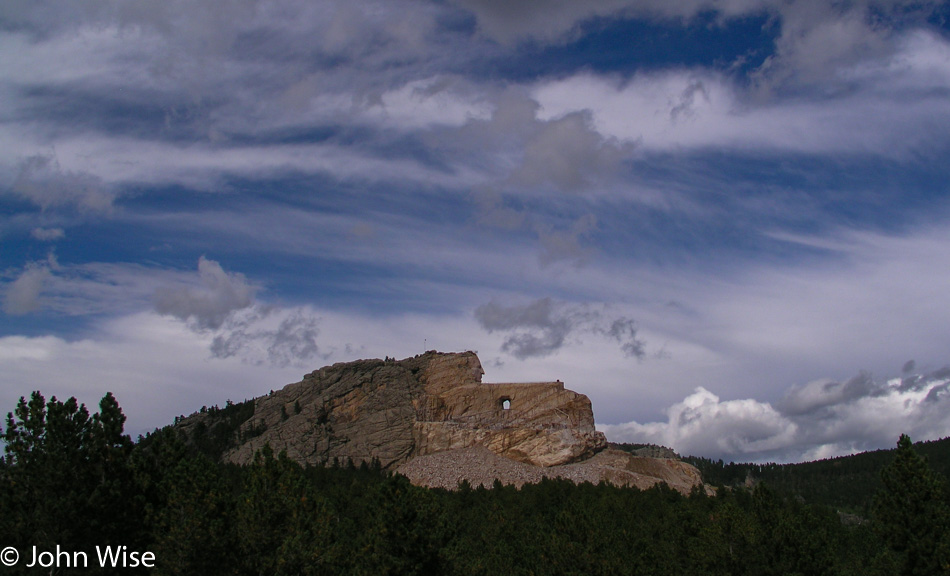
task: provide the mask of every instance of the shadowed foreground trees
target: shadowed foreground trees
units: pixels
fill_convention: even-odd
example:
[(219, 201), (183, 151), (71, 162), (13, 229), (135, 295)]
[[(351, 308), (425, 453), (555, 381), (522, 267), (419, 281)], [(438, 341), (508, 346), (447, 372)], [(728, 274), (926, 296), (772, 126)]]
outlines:
[[(110, 393), (93, 416), (73, 399), (63, 402), (35, 393), (11, 412), (1, 436), (6, 445), (0, 472), (0, 544), (17, 546), (23, 557), (34, 544), (42, 549), (87, 550), (97, 545), (118, 544), (157, 554), (155, 569), (124, 569), (128, 573), (170, 574), (299, 575), (315, 574), (602, 575), (787, 575), (941, 574), (947, 571), (947, 496), (945, 480), (918, 457), (904, 436), (892, 463), (882, 473), (884, 486), (867, 521), (844, 525), (835, 510), (806, 503), (760, 484), (754, 490), (721, 488), (715, 496), (698, 490), (686, 497), (662, 485), (645, 491), (552, 479), (518, 489), (496, 483), (493, 489), (462, 487), (454, 492), (421, 488), (372, 466), (303, 467), (267, 448), (246, 468), (214, 463), (170, 428), (157, 431), (135, 446), (122, 432), (124, 416)], [(21, 564), (9, 573), (40, 573)]]
[(111, 392), (101, 400), (99, 412), (90, 416), (89, 411), (74, 398), (62, 402), (53, 397), (48, 401), (37, 391), (28, 400), (21, 398), (13, 413), (8, 414), (2, 436), (5, 453), (0, 471), (0, 541), (17, 547), (24, 556), (34, 545), (43, 550), (55, 550), (58, 545), (69, 551), (91, 551), (95, 545), (145, 546), (150, 537), (144, 522), (144, 501), (133, 476), (131, 458), (134, 447), (128, 436), (122, 435), (125, 417)]
[(950, 502), (946, 480), (933, 472), (925, 460), (915, 452), (910, 438), (906, 435), (901, 435), (893, 462), (883, 469), (881, 475), (884, 487), (875, 497), (873, 509), (877, 530), (889, 549), (892, 550), (897, 574), (912, 576), (935, 574), (950, 574)]

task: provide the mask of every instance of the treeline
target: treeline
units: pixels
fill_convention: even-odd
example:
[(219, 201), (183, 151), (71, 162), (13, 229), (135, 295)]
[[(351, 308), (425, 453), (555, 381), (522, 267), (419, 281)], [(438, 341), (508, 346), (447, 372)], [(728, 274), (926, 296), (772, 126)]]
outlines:
[(225, 465), (213, 461), (169, 427), (135, 444), (122, 431), (125, 418), (113, 396), (107, 395), (93, 416), (73, 399), (63, 402), (36, 393), (10, 413), (2, 433), (6, 453), (0, 468), (0, 543), (20, 551), (20, 562), (6, 571), (12, 574), (62, 573), (75, 567), (26, 568), (33, 545), (42, 550), (90, 551), (85, 573), (116, 573), (95, 563), (94, 547), (112, 545), (155, 554), (155, 568), (126, 568), (123, 573), (226, 575), (390, 574), (395, 575), (622, 575), (939, 574), (950, 569), (946, 483), (916, 453), (906, 436), (882, 474), (882, 486), (867, 522), (848, 525), (829, 507), (807, 503), (761, 484), (751, 490), (722, 488), (714, 496), (700, 490), (685, 496), (661, 485), (646, 491), (549, 479), (520, 489), (497, 484), (491, 489), (462, 486), (456, 491), (425, 489), (371, 465), (304, 467), (265, 448), (248, 467)]
[[(884, 489), (880, 471), (894, 459), (896, 452), (892, 449), (874, 451), (841, 457), (810, 462), (791, 464), (775, 464), (726, 463), (705, 458), (690, 456), (682, 459), (697, 467), (707, 483), (731, 487), (763, 483), (781, 492), (798, 497), (809, 503), (826, 505), (842, 511), (864, 517), (870, 515), (874, 495)], [(950, 438), (916, 443), (912, 448), (925, 459), (932, 470), (944, 477), (950, 476)]]

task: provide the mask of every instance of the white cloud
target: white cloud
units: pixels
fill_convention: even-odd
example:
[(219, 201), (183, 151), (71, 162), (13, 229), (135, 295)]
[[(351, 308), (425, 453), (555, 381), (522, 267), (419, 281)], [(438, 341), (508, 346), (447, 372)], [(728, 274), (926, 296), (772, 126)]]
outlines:
[(766, 11), (780, 9), (785, 3), (768, 0), (731, 0), (712, 2), (708, 0), (682, 0), (675, 2), (660, 0), (603, 0), (596, 2), (577, 2), (569, 0), (523, 0), (519, 2), (507, 2), (503, 0), (453, 0), (476, 15), (480, 31), (487, 36), (504, 43), (512, 43), (530, 39), (546, 43), (559, 43), (572, 39), (581, 23), (597, 18), (643, 18), (670, 21), (688, 21), (702, 13), (716, 10), (722, 18), (759, 14)]
[(454, 0), (476, 16), (479, 28), (484, 35), (509, 45), (525, 40), (547, 43), (564, 43), (576, 38), (583, 23), (599, 18), (639, 18), (667, 24), (690, 24), (696, 17), (715, 15), (715, 25), (728, 25), (732, 18), (770, 16), (770, 25), (779, 26), (774, 53), (756, 73), (761, 86), (772, 87), (837, 84), (838, 75), (852, 66), (892, 55), (897, 50), (896, 29), (912, 29), (926, 25), (926, 18), (939, 6), (939, 2), (919, 2), (912, 0), (863, 0), (845, 3), (832, 3), (816, 0), (789, 2), (778, 0), (729, 0), (725, 1), (693, 0), (670, 2), (659, 0), (606, 0), (598, 2), (573, 2), (569, 0), (526, 0), (514, 3), (501, 0)]
[(51, 252), (46, 261), (29, 263), (18, 277), (5, 288), (4, 311), (13, 314), (23, 314), (41, 309), (63, 316), (76, 316), (104, 314), (123, 314), (147, 305), (154, 292), (156, 282), (186, 281), (177, 274), (132, 264), (114, 263), (62, 264)]
[[(748, 150), (769, 149), (811, 153), (862, 152), (901, 157), (927, 151), (950, 122), (950, 106), (945, 98), (934, 96), (950, 88), (950, 43), (930, 32), (912, 31), (902, 35), (893, 54), (874, 62), (860, 62), (837, 72), (851, 85), (849, 91), (817, 100), (798, 98), (757, 98), (722, 73), (699, 70), (674, 70), (639, 74), (626, 81), (586, 74), (539, 83), (531, 93), (541, 106), (538, 117), (546, 121), (581, 111), (590, 112), (593, 126), (603, 136), (636, 143), (646, 150), (673, 151), (683, 149), (729, 147)], [(909, 96), (914, 95), (912, 108), (904, 105)]]
[(631, 422), (624, 424), (598, 426), (607, 435), (609, 440), (642, 443), (653, 443), (670, 447), (683, 454), (700, 455), (713, 458), (740, 456), (753, 459), (786, 447), (794, 441), (797, 431), (797, 426), (774, 409), (771, 405), (751, 399), (723, 401), (717, 396), (701, 386), (682, 401), (667, 409), (668, 421), (642, 424)]
[(20, 336), (8, 336), (0, 339), (0, 362), (8, 362), (26, 360), (47, 360), (51, 355), (51, 351), (57, 343), (62, 340), (52, 336), (36, 337), (35, 338)]
[(42, 241), (54, 241), (59, 240), (65, 237), (65, 231), (61, 228), (48, 228), (36, 227), (31, 232), (31, 236), (36, 239)]
[(604, 138), (592, 129), (588, 113), (574, 112), (555, 119), (546, 119), (536, 123), (536, 130), (525, 140), (520, 166), (509, 175), (509, 182), (521, 186), (534, 187), (545, 184), (551, 184), (557, 189), (567, 192), (578, 192), (589, 190), (600, 180), (605, 179), (617, 171), (622, 160), (630, 151), (631, 146), (621, 146), (618, 142)]
[(378, 103), (368, 106), (363, 115), (372, 118), (377, 118), (387, 124), (406, 129), (415, 129), (436, 126), (461, 126), (473, 120), (484, 120), (490, 117), (492, 111), (490, 105), (470, 87), (459, 79), (447, 77), (435, 77), (422, 80), (416, 80), (386, 92), (380, 96)]
[[(15, 336), (0, 337), (0, 411), (13, 410), (17, 399), (38, 388), (48, 397), (55, 395), (62, 399), (73, 396), (93, 407), (108, 390), (114, 392), (128, 419), (126, 430), (134, 435), (171, 423), (175, 416), (196, 411), (203, 405), (223, 405), (227, 398), (236, 401), (259, 396), (301, 379), (303, 374), (334, 362), (389, 356), (409, 357), (429, 349), (460, 351), (487, 346), (487, 340), (480, 338), (471, 318), (430, 315), (361, 315), (308, 309), (275, 309), (265, 318), (246, 323), (244, 335), (249, 338), (235, 355), (214, 354), (215, 338), (228, 333), (227, 323), (218, 331), (198, 331), (179, 319), (150, 312), (125, 313), (89, 326), (80, 340), (68, 340), (54, 336), (29, 337)], [(318, 356), (310, 356), (312, 320), (318, 318), (322, 340)], [(491, 370), (493, 378), (505, 378), (502, 372)]]
[[(919, 440), (937, 439), (950, 435), (950, 415), (947, 390), (950, 380), (943, 370), (937, 377), (923, 377), (910, 386), (902, 386), (900, 380), (886, 385), (872, 382), (867, 375), (860, 375), (845, 383), (815, 382), (789, 390), (784, 405), (777, 409), (768, 403), (752, 399), (722, 401), (719, 397), (702, 387), (667, 409), (667, 421), (644, 423), (633, 422), (598, 426), (613, 441), (662, 444), (681, 453), (741, 462), (798, 461), (831, 457), (890, 446), (904, 432)], [(841, 394), (841, 390), (855, 388), (857, 382), (862, 382), (853, 393)]]
[[(453, 173), (430, 168), (411, 158), (386, 158), (365, 150), (323, 143), (240, 145), (207, 142), (184, 145), (174, 142), (133, 138), (96, 133), (85, 133), (78, 136), (64, 136), (57, 141), (57, 162), (65, 172), (83, 181), (90, 179), (103, 187), (70, 188), (66, 185), (70, 179), (46, 180), (23, 179), (18, 190), (39, 205), (47, 207), (68, 206), (70, 202), (92, 209), (108, 209), (115, 198), (102, 190), (128, 189), (140, 185), (181, 185), (197, 191), (214, 192), (227, 190), (225, 176), (262, 178), (292, 174), (328, 174), (343, 181), (386, 182), (398, 183), (413, 182), (457, 188), (484, 182), (484, 175), (460, 165)], [(6, 144), (12, 158), (31, 148), (39, 152), (43, 145), (26, 130), (17, 146), (13, 146), (13, 131), (0, 129), (0, 149)], [(24, 169), (0, 164), (13, 174)]]
[(109, 192), (100, 178), (87, 173), (62, 170), (55, 156), (34, 155), (27, 158), (20, 163), (17, 176), (11, 188), (12, 192), (25, 198), (45, 210), (58, 207), (78, 208), (85, 211), (100, 212), (111, 211), (114, 194)]
[(182, 323), (151, 313), (138, 313), (112, 319), (94, 327), (84, 339), (71, 341), (52, 336), (30, 338), (21, 336), (0, 337), (0, 404), (4, 412), (13, 409), (17, 398), (39, 388), (48, 399), (52, 394), (62, 399), (74, 396), (93, 408), (107, 391), (112, 391), (129, 418), (126, 431), (136, 435), (170, 423), (178, 414), (188, 414), (204, 405), (223, 404), (228, 399), (238, 401), (266, 393), (268, 389), (279, 387), (300, 377), (299, 369), (282, 370), (269, 365), (260, 367), (234, 360), (211, 359), (208, 352), (211, 337), (193, 332)]
[(255, 289), (242, 274), (225, 272), (218, 262), (202, 257), (198, 261), (198, 286), (160, 287), (155, 291), (155, 308), (161, 315), (170, 315), (182, 320), (193, 320), (199, 329), (216, 329), (221, 327), (235, 312), (253, 306)]
[(26, 266), (23, 272), (11, 283), (7, 286), (4, 294), (3, 305), (4, 312), (11, 315), (22, 315), (39, 310), (42, 304), (41, 295), (45, 285), (52, 275), (48, 266), (41, 264), (33, 263)]
[(941, 363), (947, 342), (944, 327), (950, 320), (947, 293), (943, 288), (950, 279), (943, 266), (950, 266), (950, 254), (946, 251), (947, 233), (939, 228), (924, 228), (905, 236), (846, 233), (838, 237), (847, 247), (820, 265), (781, 268), (763, 267), (749, 271), (729, 283), (734, 289), (743, 284), (735, 294), (719, 292), (707, 299), (709, 327), (715, 330), (721, 345), (745, 357), (758, 357), (770, 363), (780, 358), (801, 357), (828, 370), (845, 365), (879, 374), (901, 365), (909, 357), (926, 357), (929, 363)]

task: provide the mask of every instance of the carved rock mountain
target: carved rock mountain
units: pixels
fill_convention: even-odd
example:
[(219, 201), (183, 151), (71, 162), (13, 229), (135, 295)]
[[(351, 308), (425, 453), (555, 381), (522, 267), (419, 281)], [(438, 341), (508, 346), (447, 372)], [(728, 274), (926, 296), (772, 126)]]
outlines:
[[(636, 471), (633, 456), (613, 450), (604, 452), (607, 443), (603, 434), (595, 430), (591, 401), (585, 396), (567, 389), (561, 381), (524, 383), (482, 383), (482, 366), (474, 352), (440, 353), (435, 351), (402, 360), (362, 360), (328, 366), (305, 375), (302, 380), (246, 404), (246, 416), (223, 447), (222, 460), (240, 464), (252, 462), (255, 452), (267, 444), (303, 464), (324, 464), (332, 461), (361, 463), (377, 460), (384, 469), (398, 470), (418, 484), (454, 488), (462, 478), (474, 483), (490, 483), (494, 478), (482, 480), (485, 470), (495, 468), (501, 481), (516, 484), (556, 475), (597, 482), (603, 480), (617, 484), (645, 486), (661, 480), (686, 490), (699, 483), (699, 475), (682, 463), (658, 465), (662, 470), (643, 475)], [(177, 426), (193, 439), (220, 424), (219, 411), (202, 411), (180, 421)], [(580, 464), (588, 467), (586, 473), (563, 469)], [(441, 473), (445, 468), (466, 470), (454, 475)]]

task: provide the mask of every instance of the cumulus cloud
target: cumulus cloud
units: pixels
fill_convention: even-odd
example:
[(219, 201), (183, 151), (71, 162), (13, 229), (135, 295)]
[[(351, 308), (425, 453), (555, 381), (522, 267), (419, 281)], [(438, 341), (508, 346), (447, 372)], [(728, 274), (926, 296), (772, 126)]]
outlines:
[(11, 188), (12, 192), (21, 196), (45, 210), (60, 207), (73, 208), (93, 212), (106, 212), (111, 210), (115, 194), (108, 191), (100, 178), (86, 173), (62, 170), (55, 156), (35, 155), (27, 158), (20, 163), (19, 172)]
[(622, 159), (630, 152), (630, 147), (621, 145), (616, 141), (602, 136), (593, 129), (589, 112), (570, 112), (562, 117), (545, 120), (532, 119), (532, 132), (525, 141), (520, 166), (510, 174), (509, 181), (516, 185), (533, 187), (543, 185), (551, 185), (563, 192), (580, 192), (588, 189), (600, 180), (616, 172)]
[(23, 315), (40, 309), (42, 302), (40, 297), (45, 284), (52, 276), (49, 266), (44, 264), (32, 263), (27, 265), (23, 272), (11, 283), (7, 286), (3, 300), (3, 309), (5, 313), (12, 315)]
[(794, 440), (798, 427), (768, 404), (751, 399), (724, 401), (703, 387), (699, 387), (683, 400), (667, 409), (668, 421), (643, 424), (634, 422), (618, 425), (601, 427), (612, 441), (648, 442), (672, 447), (683, 454), (695, 454), (714, 458), (726, 455), (757, 455), (770, 452), (784, 447)]
[(481, 327), (490, 333), (502, 332), (507, 334), (501, 350), (523, 360), (532, 357), (542, 357), (552, 355), (564, 346), (572, 335), (594, 334), (607, 337), (617, 342), (625, 355), (639, 359), (645, 357), (644, 342), (638, 339), (637, 323), (625, 317), (609, 317), (605, 306), (575, 305), (556, 301), (548, 297), (525, 304), (508, 306), (492, 301), (478, 307), (474, 314)]
[[(453, 135), (447, 145), (459, 157), (468, 150), (479, 165), (489, 167), (486, 183), (474, 195), (478, 224), (509, 230), (525, 228), (537, 235), (539, 246), (539, 260), (543, 266), (562, 260), (583, 264), (592, 252), (586, 241), (596, 227), (596, 217), (589, 213), (575, 213), (569, 223), (557, 222), (537, 206), (515, 208), (510, 199), (538, 198), (551, 194), (573, 199), (593, 196), (612, 186), (622, 175), (625, 161), (635, 148), (634, 144), (600, 134), (593, 126), (590, 114), (584, 111), (539, 117), (540, 108), (537, 102), (521, 89), (511, 89), (497, 96), (491, 118), (471, 122)], [(483, 157), (485, 149), (493, 152), (490, 158)]]
[(799, 461), (830, 457), (889, 446), (903, 432), (919, 439), (936, 439), (950, 434), (950, 367), (926, 374), (907, 376), (887, 382), (877, 382), (865, 371), (844, 382), (824, 380), (790, 388), (777, 406), (753, 399), (724, 400), (702, 387), (667, 409), (666, 422), (630, 423), (599, 426), (612, 441), (656, 443), (672, 447), (680, 453), (736, 461)]
[(249, 284), (242, 274), (225, 272), (219, 263), (202, 256), (199, 260), (197, 286), (161, 287), (155, 291), (154, 301), (156, 311), (163, 315), (169, 315), (182, 320), (191, 320), (201, 329), (219, 329), (233, 313), (253, 305), (255, 288)]
[(218, 262), (203, 257), (199, 259), (197, 279), (192, 279), (192, 285), (162, 287), (155, 291), (153, 302), (156, 310), (160, 315), (176, 317), (198, 333), (210, 333), (212, 339), (209, 347), (212, 357), (222, 359), (236, 357), (251, 364), (271, 364), (279, 367), (296, 366), (321, 354), (317, 339), (319, 333), (317, 316), (307, 308), (287, 308), (259, 303), (255, 298), (256, 288), (250, 284), (244, 275), (225, 271)]
[(593, 193), (616, 180), (623, 170), (623, 160), (628, 158), (635, 146), (599, 132), (586, 111), (576, 109), (540, 117), (538, 100), (524, 87), (515, 86), (499, 91), (488, 91), (486, 96), (491, 104), (491, 116), (486, 118), (474, 118), (456, 130), (433, 133), (425, 139), (429, 145), (440, 150), (440, 155), (479, 174), (483, 187), (496, 191), (535, 194), (555, 193), (583, 195)]

